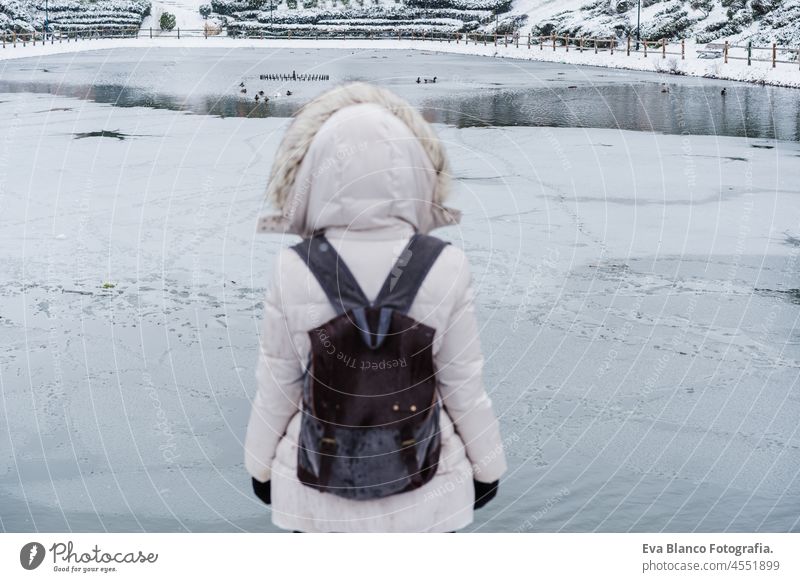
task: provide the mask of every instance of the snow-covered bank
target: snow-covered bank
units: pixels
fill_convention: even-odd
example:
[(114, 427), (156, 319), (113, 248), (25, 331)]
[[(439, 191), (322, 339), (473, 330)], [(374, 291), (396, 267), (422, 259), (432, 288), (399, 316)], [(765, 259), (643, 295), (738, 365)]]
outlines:
[(155, 38), (85, 40), (74, 42), (52, 43), (12, 47), (8, 45), (0, 51), (0, 60), (113, 48), (230, 48), (338, 48), (354, 50), (369, 49), (396, 49), (428, 51), (594, 66), (665, 73), (675, 72), (679, 74), (790, 87), (800, 87), (800, 69), (794, 65), (780, 64), (774, 69), (766, 62), (756, 62), (750, 67), (743, 61), (733, 61), (722, 65), (722, 59), (709, 59), (697, 58), (703, 46), (686, 43), (686, 60), (669, 54), (665, 60), (658, 51), (645, 57), (638, 53), (627, 57), (624, 49), (616, 50), (614, 56), (607, 52), (596, 54), (591, 50), (579, 51), (574, 49), (567, 52), (562, 48), (553, 51), (552, 47), (527, 46), (522, 38), (519, 48), (511, 43), (507, 46), (469, 42), (436, 42), (432, 41), (355, 39), (350, 40), (300, 39), (285, 40), (237, 39), (225, 37), (190, 37), (180, 38), (159, 37)]
[[(798, 287), (797, 266), (800, 259), (800, 143), (608, 130), (505, 127), (460, 129), (438, 127), (452, 159), (457, 192), (453, 202), (466, 213), (462, 226), (439, 233), (463, 247), (470, 257), (487, 367), (486, 381), (500, 416), (512, 469), (502, 483), (497, 501), (481, 513), (474, 529), (489, 531), (797, 531), (800, 499)], [(136, 107), (126, 108), (49, 95), (1, 94), (0, 103), (0, 262), (5, 267), (0, 289), (0, 416), (8, 425), (0, 434), (2, 528), (6, 530), (269, 531), (268, 510), (252, 496), (240, 453), (253, 381), (263, 291), (277, 249), (293, 241), (254, 233), (272, 157), (287, 120), (213, 117)]]
[(95, 0), (89, 1), (71, 0), (0, 0), (0, 33), (9, 36), (14, 32), (21, 33), (36, 31), (42, 32), (46, 18), (51, 31), (101, 31), (106, 34), (113, 32), (117, 34), (123, 31), (128, 35), (139, 28), (146, 16), (150, 14), (150, 0)]
[[(733, 41), (753, 40), (755, 44), (777, 43), (795, 47), (800, 43), (800, 0), (646, 0), (641, 3), (641, 38), (657, 39), (695, 38), (703, 42), (728, 40)], [(638, 1), (632, 0), (515, 0), (510, 14), (525, 14), (534, 34), (548, 33), (594, 36), (628, 35), (635, 31), (638, 19)]]

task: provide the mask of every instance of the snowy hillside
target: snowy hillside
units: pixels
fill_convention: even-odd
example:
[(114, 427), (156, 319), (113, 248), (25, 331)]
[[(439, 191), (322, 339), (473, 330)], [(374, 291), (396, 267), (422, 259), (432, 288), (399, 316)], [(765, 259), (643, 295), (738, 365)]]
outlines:
[[(596, 36), (625, 36), (635, 31), (637, 20), (637, 0), (152, 0), (112, 0), (56, 0), (49, 2), (50, 20), (54, 25), (89, 28), (138, 26), (158, 28), (158, 17), (165, 11), (175, 14), (178, 28), (201, 29), (205, 21), (199, 10), (204, 3), (210, 5), (212, 23), (226, 25), (229, 35), (256, 35), (267, 32), (313, 33), (319, 35), (346, 33), (353, 36), (408, 34), (447, 34), (470, 31), (508, 32), (515, 30), (536, 35), (561, 34)], [(787, 46), (800, 46), (800, 0), (641, 0), (641, 32), (644, 39), (687, 38), (703, 43), (718, 39), (751, 40), (761, 45), (774, 41)], [(0, 0), (0, 30), (22, 30), (40, 29), (44, 18), (44, 0)]]
[[(272, 0), (272, 11), (269, 0), (211, 0), (211, 6), (215, 14), (220, 16), (234, 33), (256, 34), (260, 31), (339, 32), (344, 30), (353, 35), (377, 33), (417, 32), (442, 33), (481, 30), (507, 32), (514, 29), (539, 35), (553, 32), (595, 36), (624, 36), (635, 30), (637, 19), (637, 0)], [(641, 0), (641, 31), (644, 38), (692, 38), (704, 43), (721, 38), (750, 39), (762, 44), (774, 40), (783, 45), (800, 45), (800, 0)]]
[[(749, 39), (760, 44), (775, 41), (783, 45), (797, 46), (800, 42), (800, 0), (641, 0), (641, 33), (643, 38), (655, 39), (668, 38), (691, 38), (706, 42), (722, 38), (737, 40)], [(532, 34), (566, 33), (577, 36), (581, 35), (596, 36), (626, 35), (635, 31), (637, 20), (637, 0), (516, 0), (511, 13), (527, 15)]]
[(478, 29), (481, 25), (495, 22), (495, 13), (505, 13), (511, 8), (512, 0), (275, 0), (271, 11), (269, 3), (258, 0), (211, 0), (212, 11), (227, 22), (229, 33), (257, 34), (261, 31), (291, 32), (338, 33), (346, 31), (348, 35), (391, 34), (452, 33)]
[(74, 31), (79, 30), (93, 30), (106, 33), (111, 32), (117, 33), (123, 30), (129, 32), (138, 28), (149, 13), (151, 5), (149, 0), (50, 0), (45, 7), (45, 0), (0, 0), (0, 31), (28, 32), (34, 30), (42, 30), (45, 18), (45, 8), (47, 8), (47, 18), (53, 29)]

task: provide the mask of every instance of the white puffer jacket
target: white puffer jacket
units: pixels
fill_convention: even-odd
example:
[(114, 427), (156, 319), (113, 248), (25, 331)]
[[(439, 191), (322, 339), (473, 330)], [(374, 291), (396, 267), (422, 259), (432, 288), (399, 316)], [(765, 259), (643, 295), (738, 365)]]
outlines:
[[(313, 275), (295, 252), (287, 248), (278, 255), (267, 296), (257, 374), (258, 390), (254, 400), (245, 443), (245, 467), (257, 481), (272, 480), (273, 522), (282, 529), (312, 532), (444, 532), (463, 528), (473, 520), (473, 477), (486, 483), (500, 479), (506, 465), (498, 424), (481, 380), (482, 360), (466, 258), (459, 248), (449, 244), (436, 260), (407, 315), (436, 329), (433, 349), (439, 394), (444, 405), (441, 415), (442, 450), (436, 476), (420, 489), (366, 502), (346, 499), (302, 485), (296, 475), (303, 367), (310, 350), (309, 332), (337, 315)], [(268, 193), (283, 215), (262, 220), (262, 230), (309, 235), (322, 230), (350, 269), (368, 297), (373, 299), (412, 234), (459, 221), (457, 213), (440, 205), (447, 192), (447, 165), (443, 150), (430, 127), (417, 112), (389, 92), (361, 84), (344, 86), (325, 94), (301, 110), (283, 140), (272, 174)]]

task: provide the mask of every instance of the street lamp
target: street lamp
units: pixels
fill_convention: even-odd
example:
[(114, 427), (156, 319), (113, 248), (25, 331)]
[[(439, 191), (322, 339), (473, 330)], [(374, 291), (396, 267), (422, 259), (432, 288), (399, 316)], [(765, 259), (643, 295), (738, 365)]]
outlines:
[(636, 36), (637, 40), (636, 45), (636, 51), (639, 51), (639, 44), (641, 39), (640, 32), (641, 5), (641, 0), (638, 0), (637, 15), (637, 29)]
[(43, 40), (46, 40), (47, 36), (48, 16), (48, 0), (45, 0), (45, 17), (43, 31)]

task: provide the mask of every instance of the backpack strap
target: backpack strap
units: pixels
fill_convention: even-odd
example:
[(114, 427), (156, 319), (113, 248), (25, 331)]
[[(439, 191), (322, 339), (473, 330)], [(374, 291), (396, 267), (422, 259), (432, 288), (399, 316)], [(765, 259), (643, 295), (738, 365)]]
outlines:
[(350, 270), (334, 248), (322, 234), (304, 240), (292, 248), (306, 264), (319, 283), (336, 312), (340, 315), (350, 310), (370, 305), (369, 301)]
[[(320, 234), (291, 247), (304, 261), (321, 286), (338, 316), (351, 311), (366, 345), (372, 349), (379, 349), (387, 335), (393, 310), (406, 315), (419, 289), (435, 261), (448, 243), (431, 236), (418, 234), (413, 235), (393, 267), (375, 301), (371, 304), (350, 270), (324, 235)], [(377, 329), (372, 331), (367, 321), (365, 307), (374, 306), (380, 307)]]
[(393, 267), (374, 303), (378, 307), (389, 308), (404, 314), (409, 310), (425, 278), (440, 254), (448, 243), (432, 236), (419, 234), (414, 234)]

